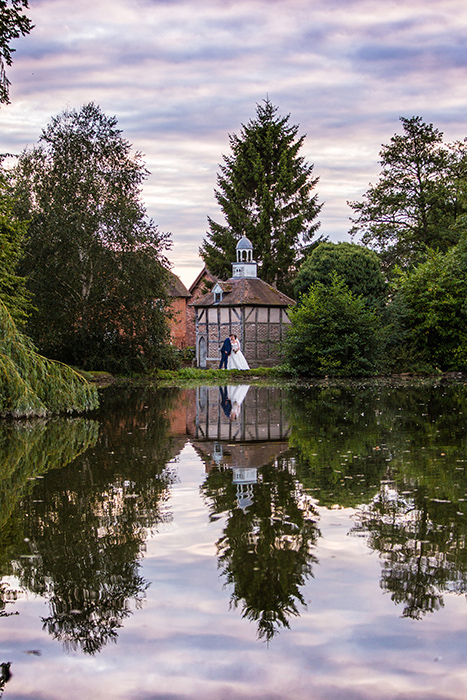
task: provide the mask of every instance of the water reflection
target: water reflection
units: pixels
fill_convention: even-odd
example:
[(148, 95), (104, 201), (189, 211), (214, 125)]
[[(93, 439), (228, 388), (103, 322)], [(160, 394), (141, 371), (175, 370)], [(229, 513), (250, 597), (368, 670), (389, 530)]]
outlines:
[(356, 507), (355, 524), (350, 534), (367, 538), (368, 546), (379, 553), (382, 566), (380, 587), (389, 593), (395, 604), (402, 604), (402, 616), (417, 619), (442, 607), (444, 593), (466, 594), (467, 590), (467, 522), (466, 513), (467, 487), (467, 442), (464, 417), (467, 413), (467, 394), (464, 386), (445, 386), (441, 384), (420, 389), (367, 388), (357, 391), (341, 388), (314, 389), (305, 393), (294, 392), (289, 396), (290, 416), (292, 426), (291, 443), (295, 446), (299, 479), (318, 497), (320, 504)]
[(245, 385), (211, 387), (204, 386), (196, 388), (196, 419), (193, 437), (196, 440), (219, 440), (249, 442), (267, 442), (288, 439), (290, 427), (283, 408), (283, 389), (276, 387), (261, 387)]
[(43, 618), (44, 629), (68, 649), (94, 654), (116, 638), (127, 617), (145, 600), (151, 580), (143, 575), (141, 565), (149, 536), (157, 537), (158, 527), (172, 525), (170, 493), (178, 477), (176, 459), (189, 441), (203, 462), (205, 473), (200, 489), (209, 515), (201, 518), (220, 525), (215, 541), (220, 574), (233, 607), (254, 624), (261, 639), (270, 640), (305, 609), (305, 588), (316, 573), (320, 542), (320, 514), (345, 507), (352, 513), (351, 536), (358, 537), (381, 558), (380, 585), (405, 617), (419, 619), (442, 608), (446, 594), (467, 594), (467, 484), (466, 387), (441, 385), (416, 388), (322, 386), (296, 389), (229, 385), (192, 390), (108, 389), (103, 395), (101, 410), (90, 419), (65, 419), (13, 426), (7, 423), (0, 424), (0, 574), (17, 576), (18, 590), (6, 579), (0, 584), (0, 618), (16, 612), (15, 601), (23, 588), (46, 598), (49, 610)]
[[(2, 573), (15, 573), (23, 587), (46, 598), (49, 604), (49, 615), (43, 618), (44, 627), (69, 650), (79, 648), (92, 655), (116, 637), (123, 620), (130, 614), (130, 603), (137, 606), (143, 601), (148, 582), (138, 573), (149, 530), (170, 519), (167, 503), (167, 489), (175, 477), (170, 466), (171, 442), (167, 437), (169, 422), (165, 414), (175, 397), (163, 393), (108, 390), (105, 395), (102, 408), (92, 425), (92, 441), (87, 432), (70, 440), (70, 425), (80, 425), (59, 422), (45, 427), (48, 437), (44, 455), (39, 451), (33, 463), (46, 464), (46, 469), (32, 491), (22, 484), (22, 507), (15, 509), (3, 531), (3, 536), (9, 537), (9, 566), (4, 560)], [(58, 471), (51, 471), (64, 464), (62, 445), (68, 438), (67, 461), (75, 457), (73, 464)], [(79, 448), (84, 446), (88, 448), (82, 455)]]
[(216, 544), (220, 571), (231, 591), (231, 604), (241, 610), (243, 616), (256, 623), (259, 637), (269, 642), (281, 628), (289, 628), (289, 617), (299, 615), (299, 605), (306, 606), (302, 589), (316, 562), (314, 547), (319, 535), (316, 509), (296, 478), (290, 460), (282, 457), (288, 450), (288, 436), (290, 427), (283, 414), (281, 389), (242, 385), (234, 387), (204, 388), (197, 393), (196, 446), (206, 465), (207, 477), (202, 487), (212, 520), (224, 515), (225, 523), (222, 535)]

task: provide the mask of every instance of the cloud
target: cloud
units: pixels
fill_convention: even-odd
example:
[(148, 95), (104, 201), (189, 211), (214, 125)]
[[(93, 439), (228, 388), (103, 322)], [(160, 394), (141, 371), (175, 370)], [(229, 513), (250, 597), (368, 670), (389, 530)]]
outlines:
[(126, 138), (145, 156), (151, 175), (143, 191), (149, 212), (162, 229), (173, 232), (172, 261), (188, 284), (202, 264), (196, 255), (206, 230), (206, 216), (221, 217), (213, 195), (218, 165), (229, 150), (228, 133), (236, 133), (255, 113), (255, 105), (267, 96), (307, 135), (302, 154), (315, 165), (320, 200), (324, 202), (321, 231), (335, 240), (346, 238), (349, 226), (347, 200), (358, 198), (378, 175), (378, 151), (400, 127), (398, 117), (418, 114), (441, 129), (450, 140), (464, 138), (467, 8), (461, 0), (379, 0), (207, 0), (201, 4), (192, 0), (75, 0), (36, 0), (29, 13), (36, 29), (15, 43), (14, 65), (10, 70), (12, 104), (0, 111), (0, 150), (17, 151), (34, 144), (51, 117), (68, 107), (78, 107), (93, 99), (106, 113), (116, 115)]

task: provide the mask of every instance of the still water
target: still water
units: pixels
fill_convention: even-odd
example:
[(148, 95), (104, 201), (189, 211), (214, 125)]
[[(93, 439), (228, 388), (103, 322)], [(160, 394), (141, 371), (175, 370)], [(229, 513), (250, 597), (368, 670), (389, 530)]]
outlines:
[(467, 698), (467, 386), (438, 383), (414, 387), (368, 386), (288, 388), (247, 386), (201, 387), (194, 389), (105, 389), (100, 411), (86, 417), (0, 425), (0, 694), (7, 700), (241, 700), (459, 700)]

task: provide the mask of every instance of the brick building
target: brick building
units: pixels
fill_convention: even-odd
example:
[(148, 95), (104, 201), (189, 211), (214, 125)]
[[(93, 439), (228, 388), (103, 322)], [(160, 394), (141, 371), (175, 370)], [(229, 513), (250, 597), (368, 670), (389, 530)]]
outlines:
[(191, 297), (190, 293), (180, 279), (173, 273), (169, 270), (169, 275), (168, 294), (171, 299), (170, 309), (172, 316), (169, 321), (171, 341), (173, 345), (180, 349), (187, 347), (187, 305)]
[(251, 368), (273, 366), (281, 362), (281, 345), (290, 324), (289, 309), (296, 302), (257, 277), (257, 264), (253, 258), (253, 246), (247, 238), (243, 236), (237, 244), (236, 253), (237, 260), (232, 265), (232, 277), (226, 281), (216, 281), (210, 292), (188, 303), (195, 308), (196, 346), (197, 366), (202, 367), (217, 366), (220, 359), (219, 347), (229, 334), (235, 333), (239, 339), (244, 354)]
[(211, 291), (213, 286), (219, 280), (209, 270), (205, 265), (204, 267), (189, 288), (191, 299), (187, 306), (186, 335), (186, 347), (196, 348), (196, 314), (194, 302), (202, 298)]

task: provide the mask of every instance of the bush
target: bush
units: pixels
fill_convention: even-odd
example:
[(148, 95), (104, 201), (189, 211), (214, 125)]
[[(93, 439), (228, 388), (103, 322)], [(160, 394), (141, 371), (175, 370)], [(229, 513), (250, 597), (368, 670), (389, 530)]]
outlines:
[(355, 297), (341, 278), (334, 274), (330, 287), (320, 283), (313, 284), (307, 296), (302, 298), (302, 305), (292, 310), (291, 314), (292, 326), (287, 336), (285, 347), (287, 365), (303, 376), (366, 376), (376, 373), (379, 364), (381, 333), (380, 323), (375, 313), (367, 308), (362, 297)]
[(295, 280), (295, 293), (297, 298), (307, 294), (311, 286), (319, 282), (327, 286), (331, 286), (334, 275), (337, 274), (345, 283), (355, 296), (362, 296), (368, 306), (378, 308), (382, 306), (387, 293), (387, 285), (382, 274), (380, 261), (378, 256), (374, 251), (357, 244), (345, 242), (336, 243), (326, 242), (316, 246), (302, 264)]
[(399, 322), (406, 338), (405, 345), (410, 351), (414, 360), (444, 370), (467, 370), (467, 234), (464, 234), (458, 244), (446, 253), (432, 252), (426, 261), (411, 271), (401, 274), (397, 282), (392, 306), (398, 309), (400, 318)]

